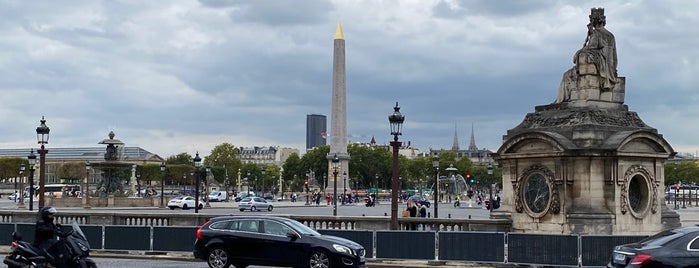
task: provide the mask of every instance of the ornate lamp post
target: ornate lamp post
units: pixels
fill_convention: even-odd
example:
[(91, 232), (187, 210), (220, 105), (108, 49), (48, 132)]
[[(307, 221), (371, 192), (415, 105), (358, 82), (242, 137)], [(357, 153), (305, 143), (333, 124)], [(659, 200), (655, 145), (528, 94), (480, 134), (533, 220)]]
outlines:
[(399, 180), (399, 169), (398, 156), (399, 150), (402, 144), (397, 137), (401, 135), (402, 127), (405, 117), (400, 112), (400, 108), (397, 101), (396, 103), (393, 114), (388, 116), (390, 124), (390, 134), (394, 136), (394, 140), (390, 142), (393, 150), (391, 194), (391, 230), (398, 230), (398, 224), (397, 215), (398, 213), (398, 202)]
[(493, 167), (491, 163), (489, 163), (487, 167), (487, 172), (490, 186), (489, 189), (489, 198), (490, 200), (489, 205), (489, 209), (491, 213), (494, 207), (493, 190), (492, 178), (493, 172)]
[(309, 194), (309, 187), (310, 171), (306, 173), (306, 178), (304, 182), (304, 185), (306, 193), (306, 201), (305, 205), (310, 205)]
[(237, 176), (238, 174), (237, 181), (237, 193), (240, 193), (242, 189), (241, 186), (241, 170), (239, 167), (238, 171)]
[(334, 182), (333, 189), (333, 216), (337, 216), (337, 179), (338, 171), (339, 159), (336, 153), (331, 160), (333, 169)]
[(42, 115), (42, 119), (40, 121), (40, 126), (36, 128), (37, 138), (38, 142), (41, 146), (38, 152), (40, 156), (39, 159), (39, 208), (43, 208), (45, 204), (44, 193), (45, 193), (46, 175), (45, 158), (48, 151), (45, 147), (46, 144), (48, 144), (49, 136), (50, 129), (45, 125), (46, 121)]
[(166, 207), (164, 205), (164, 191), (165, 177), (165, 173), (166, 167), (165, 162), (161, 162), (160, 168), (161, 174), (161, 182), (160, 201), (160, 207), (162, 208)]
[(199, 174), (199, 168), (201, 167), (202, 163), (201, 164), (202, 159), (199, 156), (198, 152), (197, 152), (193, 160), (196, 169), (195, 176), (195, 213), (198, 213), (199, 209), (199, 196), (200, 178), (198, 178)]
[(261, 182), (262, 184), (262, 196), (264, 199), (265, 193), (265, 184), (266, 174), (266, 170), (263, 169), (261, 172), (262, 176)]
[(27, 158), (28, 158), (29, 164), (30, 175), (28, 179), (29, 181), (29, 211), (33, 211), (34, 188), (34, 174), (36, 162), (36, 156), (33, 152), (33, 149), (31, 149), (30, 153)]
[(83, 193), (84, 204), (83, 207), (85, 209), (90, 209), (91, 207), (89, 197), (90, 199), (89, 192), (89, 179), (91, 167), (90, 161), (86, 161), (85, 166), (86, 169), (85, 186)]
[(205, 185), (204, 189), (205, 197), (205, 207), (209, 208), (211, 207), (209, 202), (208, 193), (208, 177), (211, 171), (211, 167), (209, 166), (207, 166), (205, 170), (205, 174), (204, 179)]
[(247, 196), (251, 195), (250, 194), (250, 186), (249, 182), (250, 174), (251, 176), (249, 169), (247, 172), (247, 175), (245, 179), (247, 187)]
[(23, 176), (25, 169), (25, 165), (21, 163), (19, 171), (19, 181), (20, 179), (18, 196), (15, 198), (19, 198), (18, 205), (18, 209), (23, 209), (25, 208), (24, 199), (24, 181)]
[(438, 218), (438, 214), (439, 194), (439, 158), (438, 153), (435, 152), (435, 153), (432, 159), (432, 163), (434, 170), (435, 175), (434, 182), (433, 196), (434, 198), (434, 218)]
[(279, 194), (282, 200), (284, 199), (283, 184), (283, 178), (282, 180), (283, 175), (283, 171), (284, 171), (283, 167), (280, 167), (279, 182)]
[(342, 205), (345, 205), (347, 197), (346, 189), (347, 181), (347, 175), (346, 171), (343, 171), (343, 192), (342, 201)]

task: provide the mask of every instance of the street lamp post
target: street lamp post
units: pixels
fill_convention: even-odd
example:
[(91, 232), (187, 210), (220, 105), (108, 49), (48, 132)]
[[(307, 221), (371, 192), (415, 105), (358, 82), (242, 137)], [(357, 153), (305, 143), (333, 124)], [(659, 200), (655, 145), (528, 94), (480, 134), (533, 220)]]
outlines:
[(346, 202), (347, 195), (346, 191), (347, 177), (347, 172), (345, 171), (343, 171), (343, 189), (342, 204), (344, 205)]
[(198, 178), (199, 172), (199, 168), (201, 167), (202, 163), (201, 164), (202, 159), (199, 156), (198, 152), (197, 152), (193, 160), (196, 169), (194, 178), (195, 180), (195, 213), (198, 213), (199, 209), (199, 194), (200, 178)]
[(90, 161), (86, 161), (85, 166), (86, 171), (85, 184), (85, 188), (83, 192), (84, 205), (83, 206), (84, 209), (90, 209), (91, 207), (89, 197), (90, 199), (89, 192), (89, 179), (91, 167)]
[(30, 153), (27, 157), (29, 162), (29, 165), (30, 175), (28, 179), (29, 181), (29, 211), (33, 211), (34, 188), (34, 174), (36, 162), (36, 156), (33, 152), (33, 149), (31, 149)]
[(306, 201), (305, 205), (310, 205), (309, 194), (309, 186), (310, 172), (307, 172), (306, 174), (306, 178), (304, 182), (304, 185), (306, 193)]
[(242, 189), (241, 186), (241, 170), (239, 167), (238, 171), (237, 176), (238, 174), (237, 179), (237, 193), (240, 193)]
[(23, 175), (25, 171), (25, 165), (23, 164), (20, 165), (19, 176), (19, 181), (20, 179), (19, 188), (18, 197), (15, 198), (19, 198), (18, 205), (18, 209), (23, 209), (25, 208), (24, 199), (24, 182)]
[(334, 182), (333, 189), (333, 216), (337, 216), (337, 179), (338, 171), (339, 159), (336, 153), (331, 160), (333, 169)]
[(487, 167), (487, 171), (489, 182), (489, 206), (489, 210), (492, 214), (492, 211), (494, 207), (494, 202), (495, 200), (493, 198), (493, 186), (492, 179), (493, 171), (493, 167), (491, 163), (489, 163)]
[(439, 194), (439, 158), (438, 153), (435, 152), (435, 153), (432, 159), (432, 163), (434, 170), (435, 175), (434, 180), (433, 199), (434, 197), (434, 218), (438, 218), (438, 214)]
[(205, 187), (204, 191), (205, 195), (205, 207), (210, 208), (211, 206), (209, 202), (208, 193), (209, 188), (208, 187), (208, 175), (209, 175), (211, 171), (211, 167), (209, 166), (207, 166), (205, 170), (205, 175), (204, 177)]
[(261, 172), (262, 176), (262, 180), (261, 178), (262, 184), (262, 198), (264, 198), (266, 189), (265, 188), (266, 171), (266, 170), (263, 169)]
[(250, 194), (250, 185), (249, 181), (250, 175), (251, 175), (249, 169), (247, 172), (247, 176), (245, 180), (246, 180), (247, 184), (246, 182), (247, 188), (247, 196), (251, 195)]
[(46, 144), (48, 144), (49, 136), (50, 129), (45, 125), (46, 121), (43, 115), (40, 121), (40, 126), (36, 128), (37, 138), (38, 142), (41, 146), (38, 152), (40, 156), (39, 159), (39, 208), (43, 208), (45, 204), (45, 198), (44, 198), (46, 179), (46, 172), (45, 161), (46, 155), (48, 151), (45, 147)]
[(166, 167), (165, 162), (161, 162), (160, 168), (161, 174), (161, 182), (160, 201), (160, 207), (162, 208), (166, 207), (164, 205), (164, 191), (165, 173)]
[(283, 184), (283, 178), (282, 180), (283, 175), (283, 171), (284, 171), (283, 167), (280, 167), (279, 182), (279, 194), (282, 201), (284, 199)]
[(398, 156), (399, 150), (402, 144), (397, 137), (401, 135), (402, 127), (405, 117), (400, 112), (400, 108), (397, 101), (394, 109), (394, 113), (388, 116), (391, 132), (389, 133), (395, 137), (390, 143), (393, 149), (392, 169), (391, 210), (391, 230), (398, 230), (398, 224), (397, 215), (398, 213), (398, 202), (399, 180), (399, 169)]

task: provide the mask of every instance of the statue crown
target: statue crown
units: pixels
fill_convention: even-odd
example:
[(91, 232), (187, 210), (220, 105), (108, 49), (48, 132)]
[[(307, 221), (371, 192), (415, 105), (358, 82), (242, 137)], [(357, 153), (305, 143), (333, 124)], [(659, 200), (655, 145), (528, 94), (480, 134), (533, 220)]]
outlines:
[(590, 19), (604, 20), (605, 17), (604, 12), (604, 8), (592, 8), (591, 11)]

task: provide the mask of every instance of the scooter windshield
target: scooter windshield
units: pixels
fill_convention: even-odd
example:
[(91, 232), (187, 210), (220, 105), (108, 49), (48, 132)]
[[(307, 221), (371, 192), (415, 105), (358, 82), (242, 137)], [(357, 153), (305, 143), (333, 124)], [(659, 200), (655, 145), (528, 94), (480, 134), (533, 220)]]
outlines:
[(73, 221), (71, 226), (74, 232), (80, 236), (83, 241), (84, 239), (86, 243), (87, 241), (85, 234), (84, 234), (79, 226), (76, 221)]

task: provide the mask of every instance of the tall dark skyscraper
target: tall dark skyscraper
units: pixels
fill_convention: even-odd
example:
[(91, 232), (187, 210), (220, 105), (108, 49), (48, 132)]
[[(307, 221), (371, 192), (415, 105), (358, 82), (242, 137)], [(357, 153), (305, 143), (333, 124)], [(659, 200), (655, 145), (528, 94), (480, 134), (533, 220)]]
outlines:
[(306, 145), (306, 150), (309, 150), (315, 147), (319, 146), (326, 145), (327, 133), (327, 118), (325, 115), (313, 114), (309, 114), (307, 117), (307, 122)]

